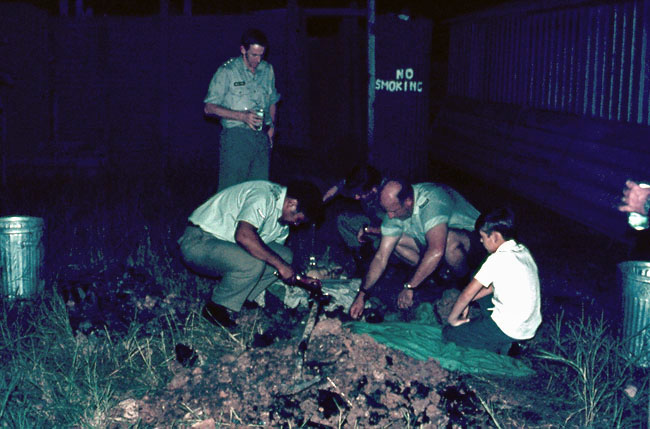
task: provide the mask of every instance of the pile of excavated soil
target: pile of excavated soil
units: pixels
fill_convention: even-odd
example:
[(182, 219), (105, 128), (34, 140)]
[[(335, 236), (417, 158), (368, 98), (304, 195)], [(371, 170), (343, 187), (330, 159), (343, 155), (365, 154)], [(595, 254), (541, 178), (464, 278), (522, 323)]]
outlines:
[[(239, 354), (227, 354), (217, 362), (207, 362), (195, 367), (185, 367), (176, 361), (169, 363), (174, 376), (161, 395), (123, 401), (111, 411), (115, 428), (126, 427), (138, 420), (149, 425), (162, 426), (181, 421), (203, 427), (212, 427), (216, 423), (236, 424), (241, 426), (338, 428), (343, 427), (400, 427), (422, 425), (433, 427), (448, 427), (455, 414), (449, 412), (450, 401), (445, 397), (454, 383), (449, 374), (434, 360), (420, 361), (378, 343), (369, 336), (354, 334), (337, 319), (322, 317), (314, 328), (303, 356), (298, 349), (298, 339), (277, 341), (265, 347), (248, 349)], [(465, 424), (486, 425), (489, 417), (477, 406), (470, 406), (462, 418)], [(463, 396), (462, 387), (453, 391), (456, 396)]]

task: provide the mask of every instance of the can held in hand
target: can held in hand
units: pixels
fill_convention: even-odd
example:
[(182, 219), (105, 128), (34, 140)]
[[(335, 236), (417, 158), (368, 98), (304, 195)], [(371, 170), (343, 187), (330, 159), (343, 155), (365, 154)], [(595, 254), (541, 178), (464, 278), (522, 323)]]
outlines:
[[(637, 230), (643, 230), (649, 228), (649, 220), (647, 215), (643, 215), (635, 212), (631, 212), (628, 216), (628, 224), (633, 228)], [(650, 188), (650, 184), (645, 183), (641, 183), (638, 185), (642, 188)]]
[(261, 124), (258, 126), (256, 128), (257, 131), (262, 131), (264, 124), (264, 109), (262, 108), (255, 108), (254, 111), (257, 115), (257, 116), (261, 118)]

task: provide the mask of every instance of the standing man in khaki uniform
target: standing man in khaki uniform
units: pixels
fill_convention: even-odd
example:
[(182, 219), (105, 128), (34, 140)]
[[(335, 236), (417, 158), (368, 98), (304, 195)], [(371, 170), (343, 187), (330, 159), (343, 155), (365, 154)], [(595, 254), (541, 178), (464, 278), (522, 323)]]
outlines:
[(273, 67), (262, 59), (269, 43), (264, 33), (256, 29), (249, 29), (242, 34), (240, 50), (241, 55), (230, 59), (219, 68), (212, 78), (204, 102), (204, 115), (220, 117), (223, 128), (220, 135), (219, 190), (249, 180), (267, 180), (269, 175), (270, 155), (275, 130), (276, 104), (280, 98), (275, 87), (275, 79)]

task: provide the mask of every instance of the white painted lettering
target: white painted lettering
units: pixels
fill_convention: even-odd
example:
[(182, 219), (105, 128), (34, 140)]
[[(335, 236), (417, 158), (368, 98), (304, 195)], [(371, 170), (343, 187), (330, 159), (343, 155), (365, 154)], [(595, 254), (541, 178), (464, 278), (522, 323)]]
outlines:
[(414, 70), (411, 68), (407, 68), (405, 73), (406, 79), (412, 79), (414, 76)]
[(389, 80), (376, 79), (375, 84), (375, 91), (400, 92), (423, 92), (423, 81)]
[(399, 80), (404, 78), (404, 69), (396, 69), (396, 79)]

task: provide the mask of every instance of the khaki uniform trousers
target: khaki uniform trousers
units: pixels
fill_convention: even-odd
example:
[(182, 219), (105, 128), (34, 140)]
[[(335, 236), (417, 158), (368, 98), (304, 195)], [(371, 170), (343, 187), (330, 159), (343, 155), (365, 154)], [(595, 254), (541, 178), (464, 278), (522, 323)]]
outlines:
[[(178, 241), (183, 259), (186, 265), (197, 274), (212, 278), (221, 277), (220, 283), (213, 288), (212, 300), (216, 303), (238, 312), (246, 300), (252, 301), (278, 278), (275, 275), (275, 268), (252, 256), (239, 245), (219, 239), (195, 226), (188, 226), (182, 236)], [(290, 249), (277, 243), (267, 243), (268, 246), (290, 265), (292, 258), (292, 253)]]

